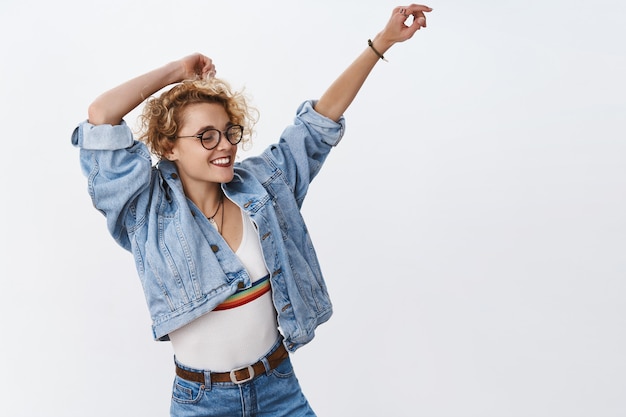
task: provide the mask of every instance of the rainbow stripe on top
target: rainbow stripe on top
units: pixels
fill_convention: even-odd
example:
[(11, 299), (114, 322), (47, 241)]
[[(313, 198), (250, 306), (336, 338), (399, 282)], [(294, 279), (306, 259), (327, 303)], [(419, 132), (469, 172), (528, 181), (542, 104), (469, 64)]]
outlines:
[(214, 311), (226, 310), (238, 307), (246, 304), (260, 297), (270, 291), (270, 287), (269, 274), (264, 277), (254, 282), (250, 288), (237, 291), (237, 292), (229, 297), (222, 303), (215, 308)]

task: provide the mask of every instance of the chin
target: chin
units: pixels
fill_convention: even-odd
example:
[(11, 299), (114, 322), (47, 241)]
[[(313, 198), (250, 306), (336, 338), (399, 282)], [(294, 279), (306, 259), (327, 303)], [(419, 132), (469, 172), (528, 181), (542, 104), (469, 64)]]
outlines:
[(224, 183), (228, 183), (232, 181), (234, 177), (234, 172), (232, 172), (230, 173), (225, 175), (221, 175), (216, 178), (217, 182)]

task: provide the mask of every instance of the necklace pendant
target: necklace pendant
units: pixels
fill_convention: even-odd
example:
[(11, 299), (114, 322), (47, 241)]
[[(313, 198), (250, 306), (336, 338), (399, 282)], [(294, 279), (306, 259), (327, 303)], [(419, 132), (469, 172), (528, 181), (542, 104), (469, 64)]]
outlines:
[(212, 217), (210, 218), (208, 218), (208, 219), (210, 223), (218, 232), (219, 234), (219, 227), (214, 218)]

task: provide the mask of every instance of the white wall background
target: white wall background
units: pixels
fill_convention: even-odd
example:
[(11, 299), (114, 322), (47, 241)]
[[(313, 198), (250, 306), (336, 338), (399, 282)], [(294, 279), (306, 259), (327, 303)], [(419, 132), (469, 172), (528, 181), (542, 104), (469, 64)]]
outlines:
[[(428, 28), (386, 54), (390, 63), (379, 63), (348, 113), (348, 132), (312, 187), (304, 208), (336, 308), (334, 319), (320, 327), (316, 340), (292, 357), (303, 388), (320, 416), (521, 417), (626, 416), (626, 24), (626, 3), (617, 0), (559, 1), (432, 0)], [(0, 350), (2, 415), (15, 417), (167, 416), (173, 371), (171, 346), (151, 341), (149, 317), (131, 258), (107, 234), (103, 217), (91, 206), (70, 134), (96, 95), (140, 73), (198, 50), (214, 58), (220, 76), (247, 90), (262, 113), (254, 153), (276, 140), (301, 100), (318, 97), (385, 23), (395, 3), (389, 0), (335, 1), (152, 1), (4, 0), (0, 5), (0, 68), (3, 192), (0, 208), (1, 233)]]

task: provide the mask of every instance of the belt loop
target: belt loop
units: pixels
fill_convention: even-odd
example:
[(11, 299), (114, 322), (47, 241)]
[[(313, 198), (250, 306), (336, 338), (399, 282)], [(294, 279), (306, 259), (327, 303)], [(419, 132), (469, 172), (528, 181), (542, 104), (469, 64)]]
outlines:
[(211, 376), (211, 372), (209, 371), (204, 371), (204, 380), (205, 378), (204, 386), (205, 390), (209, 391), (212, 389)]
[(268, 360), (267, 356), (264, 357), (260, 359), (260, 360), (265, 368), (265, 371), (266, 375), (269, 375), (271, 371), (271, 367)]

